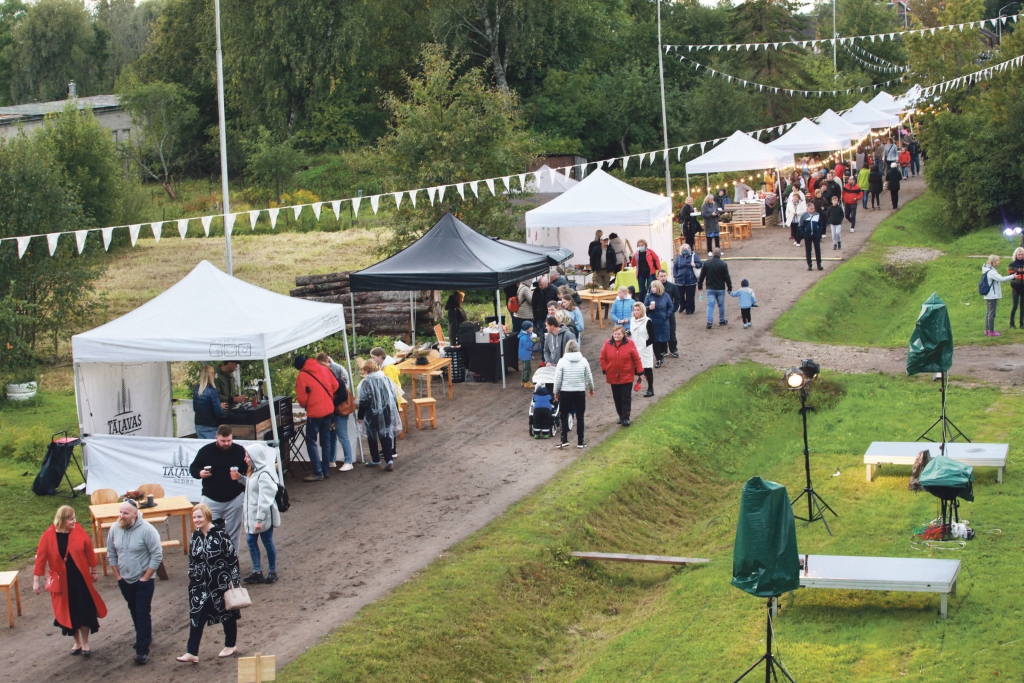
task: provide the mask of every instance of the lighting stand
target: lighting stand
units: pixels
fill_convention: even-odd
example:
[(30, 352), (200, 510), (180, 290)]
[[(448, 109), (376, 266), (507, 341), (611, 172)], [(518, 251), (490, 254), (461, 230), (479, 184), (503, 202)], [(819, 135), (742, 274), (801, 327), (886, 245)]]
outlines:
[(944, 498), (940, 499), (941, 509), (942, 540), (944, 541), (952, 539), (952, 525), (954, 521), (959, 523), (959, 516), (958, 516), (959, 502), (955, 497), (950, 500)]
[(940, 417), (923, 433), (916, 440), (934, 442), (936, 441), (928, 435), (932, 430), (941, 425), (941, 440), (940, 453), (944, 455), (944, 447), (947, 442), (955, 442), (958, 437), (969, 443), (972, 441), (947, 417), (946, 409), (947, 391), (948, 380), (946, 372), (941, 372), (941, 410)]
[(820, 519), (831, 537), (832, 533), (823, 512), (827, 510), (837, 517), (837, 513), (814, 491), (811, 479), (809, 456), (807, 424), (807, 412), (814, 409), (806, 404), (807, 396), (806, 388), (800, 388), (801, 407), (800, 412), (802, 417), (805, 465), (806, 485), (802, 493), (795, 498), (791, 504), (795, 508), (800, 499), (806, 496), (808, 510), (807, 517), (801, 517), (794, 513), (794, 517), (809, 524)]
[(796, 683), (782, 663), (773, 653), (772, 649), (773, 633), (772, 623), (773, 603), (778, 600), (778, 596), (768, 597), (767, 606), (766, 652), (738, 678), (733, 683), (737, 683), (748, 675), (763, 662), (765, 663), (765, 683), (771, 683), (778, 680), (778, 670), (791, 683)]

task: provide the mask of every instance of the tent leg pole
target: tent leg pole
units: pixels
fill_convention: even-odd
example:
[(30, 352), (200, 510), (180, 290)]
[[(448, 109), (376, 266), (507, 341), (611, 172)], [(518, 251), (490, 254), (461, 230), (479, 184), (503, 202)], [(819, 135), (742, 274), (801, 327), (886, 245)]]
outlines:
[(499, 328), (499, 348), (501, 365), (502, 381), (503, 389), (507, 388), (506, 383), (506, 366), (504, 354), (504, 329), (501, 323), (500, 307), (500, 290), (496, 290), (495, 299), (497, 323)]
[(414, 293), (410, 289), (410, 334), (411, 344), (414, 348), (416, 345), (415, 313), (414, 306)]
[[(346, 356), (346, 364), (349, 376), (349, 384), (348, 391), (355, 392), (355, 384), (350, 354), (348, 348), (347, 329), (343, 324), (343, 339)], [(358, 431), (356, 430), (356, 440), (359, 452), (361, 462), (365, 462), (365, 459), (361, 440), (358, 435)], [(348, 415), (344, 419), (349, 420)]]
[(687, 192), (687, 196), (690, 196), (690, 186), (689, 177), (687, 173), (686, 178)]
[[(268, 358), (263, 358), (263, 364), (268, 393), (268, 402), (270, 413), (273, 439), (277, 446), (279, 451), (276, 464), (279, 477), (279, 482), (283, 482), (282, 458), (280, 453), (281, 445), (274, 402), (274, 396)], [(256, 434), (256, 439), (259, 440), (259, 434)]]
[(356, 325), (354, 305), (354, 294), (352, 291), (350, 285), (350, 305), (353, 333), (353, 355), (358, 355)]

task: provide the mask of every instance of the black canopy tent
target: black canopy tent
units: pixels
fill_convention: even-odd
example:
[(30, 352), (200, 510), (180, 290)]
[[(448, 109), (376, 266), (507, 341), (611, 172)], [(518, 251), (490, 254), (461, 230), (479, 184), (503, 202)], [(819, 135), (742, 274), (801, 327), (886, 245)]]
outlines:
[[(350, 275), (350, 291), (410, 291), (410, 311), (412, 331), (415, 335), (415, 316), (411, 291), (427, 289), (494, 289), (500, 322), (500, 290), (505, 286), (547, 273), (551, 267), (572, 257), (573, 253), (563, 248), (535, 246), (490, 238), (481, 235), (448, 212), (435, 225), (413, 244), (394, 255), (374, 265)], [(502, 380), (505, 387), (504, 346), (502, 332)], [(354, 296), (352, 308), (354, 326)]]

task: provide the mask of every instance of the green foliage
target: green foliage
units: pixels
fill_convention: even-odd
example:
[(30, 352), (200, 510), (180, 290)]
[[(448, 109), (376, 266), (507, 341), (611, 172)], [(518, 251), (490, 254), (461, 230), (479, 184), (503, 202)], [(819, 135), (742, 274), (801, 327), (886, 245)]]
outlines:
[(105, 92), (112, 91), (121, 73), (138, 59), (146, 45), (163, 6), (163, 0), (146, 0), (137, 3), (136, 0), (98, 0), (95, 4), (94, 13), (96, 29), (105, 33), (106, 48), (104, 62), (102, 68)]
[(11, 89), (14, 72), (14, 56), (11, 51), (14, 43), (14, 28), (26, 11), (26, 5), (20, 0), (1, 0), (0, 5), (0, 106), (6, 106), (14, 103)]
[(266, 128), (259, 126), (257, 133), (257, 138), (249, 144), (247, 169), (251, 180), (266, 187), (275, 189), (275, 198), (280, 196), (283, 190), (287, 189), (296, 171), (303, 163), (303, 157), (294, 147), (291, 139), (278, 142)]
[(119, 153), (109, 131), (103, 128), (89, 109), (81, 109), (69, 101), (62, 112), (48, 115), (38, 141), (50, 148), (53, 157), (76, 190), (86, 220), (91, 226), (100, 227), (129, 222), (138, 209), (138, 187), (126, 178)]
[(35, 3), (26, 5), (25, 15), (16, 23), (13, 33), (13, 43), (10, 47), (13, 71), (11, 85), (11, 97), (14, 102), (50, 101), (67, 97), (69, 80), (76, 81), (79, 96), (98, 94), (101, 84), (96, 63), (96, 36), (89, 14), (82, 0), (40, 0)]
[[(912, 68), (910, 76), (922, 84), (930, 84), (953, 78), (980, 69), (977, 59), (982, 42), (979, 29), (968, 29), (937, 32), (934, 36), (929, 34), (924, 36), (910, 35), (904, 37)], [(935, 5), (934, 13), (923, 13), (924, 26), (956, 24), (983, 19), (984, 0), (950, 0)]]
[[(88, 317), (92, 309), (88, 301), (91, 284), (100, 272), (90, 254), (100, 250), (95, 246), (83, 256), (76, 253), (73, 237), (66, 236), (58, 242), (54, 255), (50, 256), (45, 239), (38, 237), (31, 241), (23, 257), (19, 259), (15, 240), (6, 240), (0, 248), (0, 313), (0, 367), (10, 367), (35, 359), (43, 342), (51, 342), (54, 354), (59, 341), (78, 328)], [(20, 135), (12, 139), (0, 142), (0, 196), (6, 199), (0, 203), (0, 237), (51, 233), (86, 228), (87, 224), (76, 191), (50, 147), (42, 142), (42, 138)], [(94, 233), (90, 239), (98, 241), (100, 236)]]

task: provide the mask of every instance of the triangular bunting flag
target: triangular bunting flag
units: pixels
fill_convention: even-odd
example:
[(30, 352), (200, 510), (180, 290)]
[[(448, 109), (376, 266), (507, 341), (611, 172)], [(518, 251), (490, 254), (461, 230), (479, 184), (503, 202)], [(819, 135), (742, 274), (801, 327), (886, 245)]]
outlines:
[(412, 202), (413, 208), (416, 208), (416, 195), (420, 189), (416, 189), (408, 192), (409, 197), (411, 202)]
[(252, 210), (248, 212), (249, 214), (251, 228), (254, 232), (261, 211), (259, 210)]
[(17, 242), (18, 252), (18, 256), (19, 260), (22, 258), (26, 251), (32, 236), (20, 236), (16, 238)]
[(431, 204), (433, 206), (436, 198), (438, 187), (431, 187), (427, 189), (428, 197)]
[(79, 254), (83, 252), (89, 230), (76, 230), (75, 232), (77, 249)]
[(183, 219), (177, 219), (177, 228), (180, 236), (183, 241), (186, 236), (189, 219), (185, 218)]
[(130, 242), (133, 247), (136, 245), (140, 229), (142, 224), (134, 224), (129, 226)]
[(485, 179), (485, 183), (490, 192), (491, 192), (492, 196), (496, 196), (494, 179)]
[(213, 216), (203, 216), (201, 219), (201, 223), (203, 227), (204, 231), (206, 237), (209, 237), (210, 226), (212, 221)]
[(357, 196), (351, 200), (353, 212), (354, 217), (358, 218), (358, 213), (360, 205), (362, 198), (361, 196)]
[(225, 235), (231, 235), (233, 232), (233, 227), (237, 217), (238, 213), (229, 213), (224, 216), (224, 227)]
[(301, 213), (304, 205), (296, 205), (292, 207), (295, 220), (298, 220)]
[(444, 185), (439, 187), (438, 194), (438, 201), (439, 203), (444, 201), (444, 197), (447, 186)]
[(525, 191), (526, 178), (526, 174), (518, 174), (518, 178), (520, 183), (520, 191)]
[(113, 227), (110, 227), (101, 229), (105, 251), (109, 250), (109, 246), (112, 238)]
[(624, 171), (628, 168), (629, 157), (628, 156), (624, 156), (623, 158), (622, 156), (622, 165)]
[(314, 202), (312, 206), (316, 219), (319, 221), (322, 207), (322, 202)]
[(465, 198), (464, 185), (461, 183), (457, 183), (455, 187), (459, 194), (461, 199), (464, 200)]
[(49, 249), (49, 253), (51, 257), (54, 255), (58, 242), (61, 232), (51, 233), (46, 236), (47, 241)]
[(395, 198), (396, 204), (396, 208), (400, 208), (401, 203), (404, 193), (405, 192), (397, 192), (392, 194)]
[(370, 197), (371, 207), (375, 215), (378, 213), (380, 195), (374, 195)]
[(479, 194), (478, 183), (480, 181), (474, 181), (467, 184), (473, 192), (476, 197), (479, 198)]
[(150, 224), (151, 229), (155, 243), (159, 243), (159, 241), (162, 236), (162, 229), (163, 223), (161, 222), (159, 223), (155, 222)]
[(502, 179), (505, 186), (506, 193), (511, 192), (512, 189), (510, 184), (510, 180), (511, 176), (506, 176), (502, 178)]
[(268, 213), (270, 218), (272, 230), (276, 229), (276, 222), (281, 208), (269, 208)]

